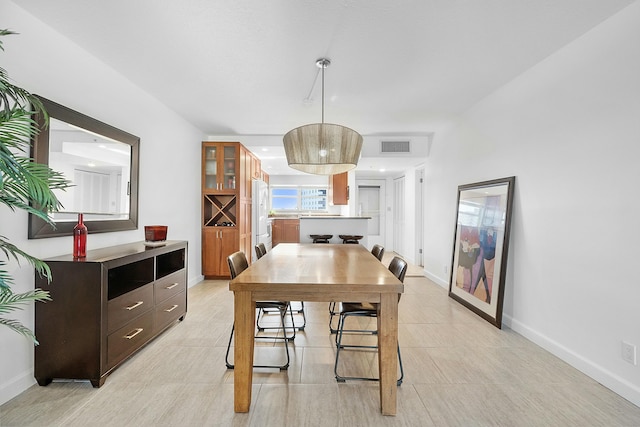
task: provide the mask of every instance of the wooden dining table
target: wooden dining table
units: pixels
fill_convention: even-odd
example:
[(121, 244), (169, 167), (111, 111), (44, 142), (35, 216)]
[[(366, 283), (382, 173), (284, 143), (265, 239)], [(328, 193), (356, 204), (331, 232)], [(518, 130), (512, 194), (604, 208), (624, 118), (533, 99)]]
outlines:
[(382, 415), (397, 415), (397, 369), (398, 297), (404, 290), (403, 284), (375, 257), (364, 247), (358, 244), (296, 244), (280, 243), (230, 282), (229, 289), (234, 292), (235, 350), (234, 367), (234, 412), (248, 412), (250, 408), (252, 386), (256, 301), (352, 301), (378, 303), (378, 347), (380, 402)]

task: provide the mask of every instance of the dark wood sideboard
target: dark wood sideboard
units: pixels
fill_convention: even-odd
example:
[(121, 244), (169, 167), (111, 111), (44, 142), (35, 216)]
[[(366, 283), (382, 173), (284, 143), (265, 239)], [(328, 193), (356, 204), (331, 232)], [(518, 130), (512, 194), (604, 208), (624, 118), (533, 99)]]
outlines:
[(148, 247), (139, 242), (88, 251), (86, 259), (75, 261), (70, 254), (45, 260), (51, 269), (52, 282), (36, 276), (36, 286), (50, 291), (52, 301), (35, 304), (35, 333), (40, 344), (35, 347), (35, 378), (42, 387), (56, 378), (71, 379), (88, 379), (94, 387), (100, 387), (112, 371), (138, 350), (178, 320), (183, 320), (187, 310), (187, 241), (167, 241), (164, 246)]

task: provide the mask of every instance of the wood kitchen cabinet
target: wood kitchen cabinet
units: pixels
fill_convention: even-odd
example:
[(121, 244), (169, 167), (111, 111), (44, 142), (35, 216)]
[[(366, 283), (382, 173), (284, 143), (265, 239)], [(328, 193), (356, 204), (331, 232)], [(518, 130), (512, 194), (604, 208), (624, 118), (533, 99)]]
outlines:
[(230, 277), (227, 261), (229, 255), (239, 250), (250, 256), (252, 250), (251, 245), (252, 180), (260, 174), (260, 160), (239, 142), (202, 142), (202, 274), (207, 278), (226, 278)]
[(279, 243), (300, 243), (300, 238), (299, 231), (300, 223), (299, 219), (274, 219), (272, 225), (272, 244), (274, 247)]
[(164, 246), (148, 247), (141, 242), (88, 251), (85, 259), (75, 261), (71, 254), (45, 260), (51, 270), (52, 282), (36, 274), (36, 286), (50, 292), (52, 301), (35, 304), (35, 332), (40, 344), (35, 347), (34, 375), (39, 385), (45, 386), (55, 379), (88, 379), (95, 388), (101, 386), (110, 373), (146, 344), (179, 319), (183, 320), (187, 310), (187, 241), (167, 241)]
[(202, 242), (203, 248), (203, 263), (202, 267), (204, 276), (223, 277), (230, 277), (230, 274), (227, 261), (227, 257), (237, 251), (239, 246), (238, 231), (235, 227), (222, 227), (208, 227), (203, 230)]
[(343, 173), (330, 176), (329, 181), (329, 189), (330, 201), (335, 205), (347, 205), (349, 198), (348, 172)]
[(239, 159), (238, 155), (239, 147), (239, 143), (206, 143), (203, 147), (203, 157), (202, 162), (203, 166), (202, 183), (203, 191), (211, 191), (219, 193), (228, 193), (233, 194), (236, 190), (236, 184)]

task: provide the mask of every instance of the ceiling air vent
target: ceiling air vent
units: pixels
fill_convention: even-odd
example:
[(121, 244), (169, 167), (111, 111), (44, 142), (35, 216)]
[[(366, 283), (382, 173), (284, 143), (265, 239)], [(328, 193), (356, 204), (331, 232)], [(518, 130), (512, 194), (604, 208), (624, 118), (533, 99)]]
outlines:
[(410, 141), (381, 141), (381, 153), (411, 153), (410, 146)]

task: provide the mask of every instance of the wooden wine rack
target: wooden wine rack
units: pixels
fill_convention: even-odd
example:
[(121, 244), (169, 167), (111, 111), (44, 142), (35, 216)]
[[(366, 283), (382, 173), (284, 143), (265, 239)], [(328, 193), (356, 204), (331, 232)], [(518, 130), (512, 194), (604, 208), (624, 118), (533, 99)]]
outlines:
[(203, 202), (204, 212), (203, 218), (205, 227), (223, 225), (222, 222), (230, 222), (233, 226), (237, 226), (237, 214), (236, 210), (237, 200), (236, 195), (210, 194), (205, 194)]

